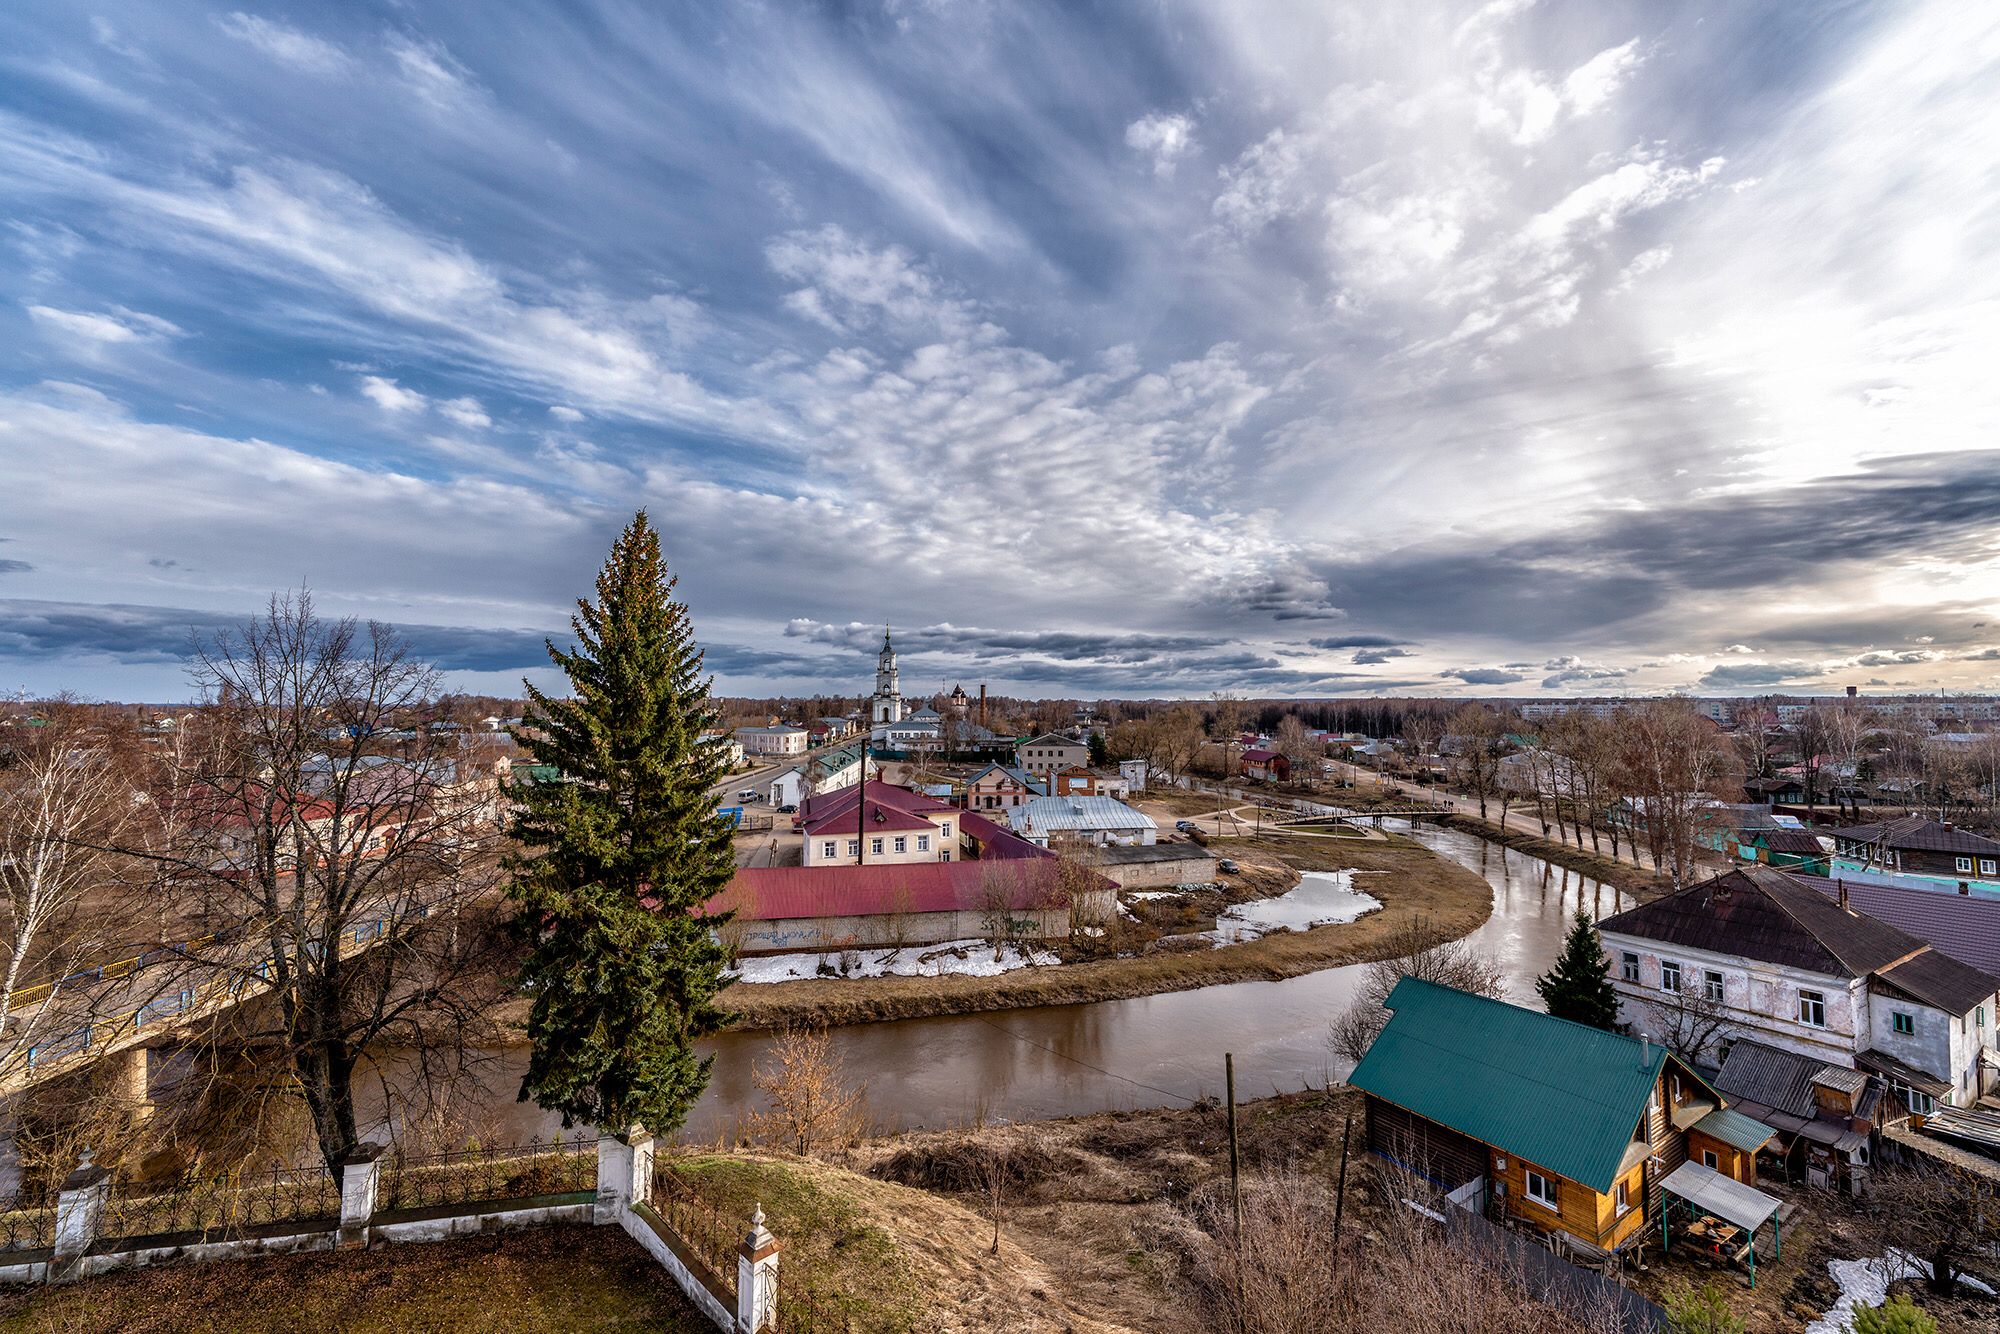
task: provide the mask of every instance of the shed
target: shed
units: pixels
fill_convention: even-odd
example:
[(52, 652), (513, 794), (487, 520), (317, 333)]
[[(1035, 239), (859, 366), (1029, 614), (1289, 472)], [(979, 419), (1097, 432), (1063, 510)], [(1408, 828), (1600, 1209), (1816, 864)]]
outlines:
[[(1677, 1200), (1685, 1225), (1682, 1236), (1708, 1240), (1719, 1257), (1733, 1261), (1739, 1258), (1746, 1262), (1752, 1287), (1755, 1283), (1755, 1248), (1758, 1231), (1768, 1222), (1773, 1228), (1773, 1260), (1781, 1258), (1781, 1222), (1775, 1220), (1782, 1201), (1691, 1160), (1678, 1166), (1661, 1181), (1660, 1188), (1665, 1201), (1661, 1216), (1663, 1248), (1671, 1250)], [(1733, 1244), (1726, 1230), (1706, 1227), (1703, 1219), (1717, 1219), (1741, 1232), (1747, 1241)], [(1732, 1247), (1736, 1244), (1743, 1246), (1739, 1254)]]

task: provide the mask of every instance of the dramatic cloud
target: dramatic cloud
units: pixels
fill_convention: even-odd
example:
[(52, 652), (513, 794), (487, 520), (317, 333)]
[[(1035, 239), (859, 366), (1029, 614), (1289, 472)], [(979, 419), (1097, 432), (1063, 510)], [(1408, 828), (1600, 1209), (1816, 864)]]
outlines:
[(10, 588), (67, 609), (113, 608), (96, 628), (1, 629), (0, 679), (107, 694), (161, 694), (181, 679), (139, 612), (231, 617), (306, 579), (329, 609), (489, 639), (432, 639), (472, 684), (539, 668), (527, 626), (561, 625), (620, 522), (651, 512), (724, 690), (864, 689), (883, 619), (895, 623), (913, 688), (981, 680), (1027, 693), (1561, 692), (1986, 687), (2000, 605), (2000, 387), (1989, 364), (2000, 330), (1996, 12), (1958, 0), (1778, 11), (1702, 0), (1303, 7), (1271, 0), (1108, 9), (1028, 0), (1005, 20), (964, 5), (655, 7), (523, 0), (501, 25), (451, 9), (185, 3), (166, 12), (112, 0), (95, 16), (35, 5), (0, 13), (8, 76), (0, 82), (0, 468), (9, 478)]

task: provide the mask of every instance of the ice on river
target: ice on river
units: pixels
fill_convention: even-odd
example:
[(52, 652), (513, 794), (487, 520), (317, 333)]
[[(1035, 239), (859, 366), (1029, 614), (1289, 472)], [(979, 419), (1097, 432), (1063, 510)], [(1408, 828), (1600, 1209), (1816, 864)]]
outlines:
[[(1931, 1272), (1929, 1264), (1902, 1250), (1892, 1248), (1884, 1256), (1867, 1259), (1829, 1261), (1828, 1266), (1831, 1277), (1840, 1289), (1840, 1297), (1822, 1316), (1807, 1326), (1806, 1334), (1847, 1334), (1854, 1313), (1858, 1308), (1881, 1306), (1886, 1299), (1889, 1284), (1899, 1279), (1909, 1278), (1928, 1279)], [(1992, 1288), (1971, 1277), (1961, 1277), (1960, 1282), (1991, 1294)]]
[(1377, 899), (1354, 888), (1352, 870), (1303, 872), (1299, 884), (1280, 896), (1231, 906), (1218, 916), (1216, 929), (1208, 935), (1220, 946), (1255, 939), (1278, 928), (1297, 930), (1350, 922), (1382, 906)]
[(822, 961), (838, 970), (844, 957), (854, 961), (843, 976), (850, 978), (897, 976), (992, 976), (1033, 964), (1043, 966), (1060, 963), (1056, 954), (1041, 950), (1025, 950), (1012, 944), (1003, 947), (996, 960), (994, 947), (985, 940), (969, 939), (929, 946), (894, 949), (863, 949), (844, 954), (840, 950), (740, 958), (736, 971), (740, 984), (766, 984), (819, 977)]

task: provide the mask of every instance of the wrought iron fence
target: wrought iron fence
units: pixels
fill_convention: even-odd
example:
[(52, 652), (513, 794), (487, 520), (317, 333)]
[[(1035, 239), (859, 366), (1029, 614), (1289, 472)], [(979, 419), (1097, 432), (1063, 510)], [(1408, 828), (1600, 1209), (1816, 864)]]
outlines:
[(854, 1298), (828, 1294), (813, 1295), (802, 1290), (794, 1275), (779, 1283), (778, 1305), (779, 1313), (778, 1328), (789, 1334), (861, 1334), (865, 1329), (863, 1304)]
[(55, 1226), (55, 1196), (43, 1190), (30, 1190), (8, 1197), (0, 1197), (0, 1252), (48, 1248), (53, 1245)]
[(163, 1188), (113, 1184), (98, 1228), (100, 1236), (129, 1238), (193, 1232), (229, 1234), (264, 1225), (338, 1220), (341, 1194), (337, 1182), (322, 1166), (231, 1175), (219, 1178), (190, 1178)]
[(669, 1165), (656, 1163), (651, 1205), (718, 1282), (730, 1292), (735, 1291), (738, 1250), (748, 1230), (743, 1220), (725, 1215), (703, 1197)]
[(581, 1136), (568, 1141), (559, 1136), (553, 1141), (532, 1140), (527, 1143), (423, 1155), (394, 1154), (383, 1160), (375, 1204), (378, 1210), (423, 1208), (558, 1194), (593, 1192), (596, 1187), (596, 1143)]

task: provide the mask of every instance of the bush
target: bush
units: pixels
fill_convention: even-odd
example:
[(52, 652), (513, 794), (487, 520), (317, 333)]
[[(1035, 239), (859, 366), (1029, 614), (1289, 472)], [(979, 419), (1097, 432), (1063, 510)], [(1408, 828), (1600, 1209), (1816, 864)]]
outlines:
[(1937, 1334), (1938, 1322), (1919, 1308), (1905, 1294), (1897, 1294), (1882, 1306), (1857, 1308), (1849, 1325), (1851, 1334)]
[(1698, 1289), (1684, 1280), (1676, 1280), (1666, 1291), (1664, 1305), (1671, 1334), (1745, 1334), (1746, 1322), (1731, 1311), (1725, 1293), (1712, 1282), (1705, 1282)]

